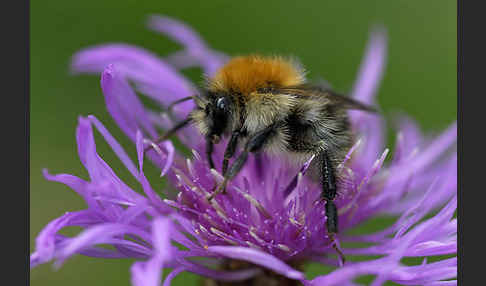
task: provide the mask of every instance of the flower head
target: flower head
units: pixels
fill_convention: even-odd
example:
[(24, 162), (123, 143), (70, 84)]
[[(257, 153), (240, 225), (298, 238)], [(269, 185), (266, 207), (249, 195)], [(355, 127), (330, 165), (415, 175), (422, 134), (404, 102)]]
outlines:
[[(80, 117), (76, 135), (79, 157), (89, 173), (88, 180), (65, 174), (52, 175), (45, 171), (46, 179), (66, 184), (83, 197), (88, 206), (85, 210), (67, 213), (47, 225), (36, 239), (36, 250), (31, 256), (31, 266), (54, 260), (58, 266), (73, 254), (110, 258), (136, 258), (140, 260), (132, 266), (132, 284), (137, 285), (160, 285), (163, 267), (174, 268), (164, 281), (164, 285), (169, 285), (172, 278), (181, 272), (188, 271), (220, 281), (255, 281), (270, 273), (288, 281), (299, 281), (306, 285), (352, 285), (356, 277), (369, 274), (376, 275), (374, 286), (388, 280), (405, 285), (455, 285), (457, 262), (455, 257), (427, 263), (427, 256), (455, 255), (457, 250), (456, 205), (456, 127), (455, 123), (435, 139), (425, 139), (411, 119), (401, 118), (393, 155), (384, 146), (384, 123), (379, 116), (351, 111), (351, 120), (358, 139), (338, 169), (344, 177), (336, 203), (339, 209), (339, 242), (365, 242), (369, 246), (356, 248), (347, 247), (341, 248), (346, 255), (373, 255), (381, 257), (361, 262), (349, 262), (340, 268), (326, 231), (324, 204), (319, 201), (320, 187), (304, 176), (310, 161), (299, 168), (290, 167), (278, 158), (265, 155), (251, 156), (239, 175), (228, 185), (227, 194), (218, 196), (210, 203), (206, 198), (222, 178), (218, 171), (210, 169), (204, 150), (204, 140), (192, 126), (177, 133), (181, 142), (193, 151), (188, 158), (177, 151), (169, 140), (157, 145), (151, 141), (158, 137), (159, 129), (168, 129), (194, 107), (192, 102), (180, 103), (174, 110), (175, 118), (146, 108), (137, 97), (135, 90), (155, 100), (163, 111), (173, 101), (192, 95), (197, 89), (179, 73), (179, 69), (191, 66), (200, 66), (206, 74), (212, 74), (226, 61), (227, 56), (208, 47), (195, 32), (180, 22), (166, 17), (151, 16), (149, 26), (183, 44), (182, 51), (161, 59), (143, 49), (124, 44), (111, 44), (85, 49), (74, 56), (72, 67), (75, 72), (101, 73), (101, 85), (108, 110), (121, 129), (135, 144), (138, 163), (134, 162), (95, 116)], [(351, 96), (363, 102), (372, 103), (385, 66), (386, 50), (386, 37), (383, 29), (374, 29)], [(138, 191), (127, 186), (97, 153), (93, 133), (93, 126), (97, 129), (140, 185)], [(379, 232), (365, 235), (351, 235), (347, 231), (371, 218), (385, 214), (399, 216), (393, 225)], [(164, 199), (152, 187), (143, 170), (145, 156), (157, 165), (170, 183), (172, 189)], [(337, 267), (333, 272), (308, 280), (301, 270), (302, 265), (311, 261)], [(63, 227), (80, 225), (84, 230), (76, 236), (69, 238), (58, 233)], [(423, 264), (408, 266), (401, 262), (403, 257), (424, 257)], [(215, 162), (222, 162), (224, 143), (214, 149)], [(144, 153), (147, 146), (154, 148)], [(434, 216), (426, 216), (438, 210)]]

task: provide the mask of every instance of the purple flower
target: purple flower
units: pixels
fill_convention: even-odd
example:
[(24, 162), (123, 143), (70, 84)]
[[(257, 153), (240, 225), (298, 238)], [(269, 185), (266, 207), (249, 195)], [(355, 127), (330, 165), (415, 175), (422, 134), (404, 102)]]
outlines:
[[(248, 285), (271, 278), (281, 281), (299, 281), (306, 285), (355, 285), (354, 279), (363, 275), (375, 275), (374, 286), (390, 280), (403, 285), (456, 285), (457, 259), (457, 221), (455, 217), (457, 182), (456, 123), (435, 138), (423, 135), (411, 119), (404, 117), (399, 120), (397, 138), (393, 154), (384, 146), (384, 123), (380, 117), (360, 112), (351, 112), (351, 119), (358, 139), (338, 169), (344, 176), (336, 203), (339, 209), (339, 242), (367, 243), (362, 247), (343, 247), (342, 251), (351, 259), (341, 268), (327, 236), (323, 203), (319, 201), (320, 188), (304, 175), (309, 162), (297, 170), (288, 166), (275, 157), (250, 157), (242, 171), (228, 186), (226, 195), (219, 195), (210, 204), (205, 198), (222, 178), (218, 171), (210, 170), (204, 151), (204, 138), (191, 126), (177, 133), (180, 141), (193, 151), (188, 158), (175, 149), (169, 140), (156, 146), (153, 142), (162, 129), (169, 128), (193, 108), (193, 102), (180, 103), (174, 110), (175, 120), (161, 112), (172, 102), (195, 93), (197, 89), (178, 72), (183, 68), (199, 65), (206, 74), (213, 74), (228, 57), (208, 47), (195, 32), (180, 22), (166, 17), (152, 16), (149, 23), (151, 28), (172, 38), (185, 48), (163, 60), (143, 49), (124, 44), (109, 44), (85, 49), (74, 56), (72, 67), (74, 72), (101, 73), (101, 85), (108, 110), (119, 126), (135, 144), (138, 159), (135, 163), (100, 122), (94, 116), (80, 117), (76, 135), (79, 157), (90, 175), (87, 180), (72, 175), (43, 173), (47, 179), (66, 184), (84, 198), (88, 206), (85, 210), (69, 212), (49, 223), (36, 238), (36, 250), (31, 256), (31, 266), (52, 261), (58, 266), (74, 254), (105, 258), (137, 258), (131, 269), (133, 285), (161, 285), (163, 267), (173, 269), (164, 280), (163, 285), (170, 285), (172, 279), (181, 272), (188, 271), (219, 281), (249, 281)], [(363, 102), (372, 103), (385, 66), (386, 50), (386, 37), (383, 29), (375, 29), (371, 35), (352, 95)], [(93, 134), (93, 126), (103, 137), (139, 184), (135, 191), (123, 182), (97, 152)], [(154, 146), (146, 155), (161, 171), (171, 185), (164, 200), (152, 187), (144, 172), (144, 148)], [(376, 233), (357, 235), (350, 234), (349, 230), (380, 214), (398, 217), (394, 224)], [(334, 271), (308, 280), (300, 269), (308, 262), (315, 262), (334, 267)], [(134, 91), (150, 97), (161, 106), (159, 111), (147, 109), (141, 102)], [(80, 226), (84, 230), (72, 238), (58, 232), (66, 226)], [(419, 256), (424, 261), (417, 265), (405, 265), (402, 258)], [(222, 162), (224, 144), (219, 144), (214, 151), (215, 162)], [(361, 262), (352, 262), (355, 255), (378, 256)], [(447, 257), (429, 263), (426, 258), (439, 255)]]

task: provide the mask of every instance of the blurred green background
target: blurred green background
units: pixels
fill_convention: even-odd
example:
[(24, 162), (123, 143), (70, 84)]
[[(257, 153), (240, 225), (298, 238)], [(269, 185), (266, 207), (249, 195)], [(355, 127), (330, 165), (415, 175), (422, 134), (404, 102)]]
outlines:
[[(91, 45), (109, 42), (124, 42), (142, 46), (163, 56), (178, 49), (177, 45), (145, 28), (146, 15), (154, 13), (163, 14), (183, 20), (198, 31), (211, 47), (232, 55), (253, 52), (288, 54), (298, 56), (310, 72), (310, 77), (324, 77), (338, 90), (349, 91), (351, 87), (364, 51), (369, 29), (374, 24), (385, 24), (389, 35), (389, 55), (386, 73), (379, 92), (379, 101), (388, 119), (395, 112), (405, 112), (415, 118), (426, 131), (439, 131), (456, 119), (456, 0), (337, 1), (235, 1), (216, 0), (208, 1), (139, 1), (89, 0), (79, 1), (45, 0), (31, 2), (31, 34), (30, 185), (30, 252), (34, 250), (35, 237), (45, 224), (66, 212), (84, 208), (84, 202), (72, 191), (61, 184), (45, 181), (41, 174), (42, 168), (47, 168), (53, 173), (70, 173), (86, 178), (87, 174), (77, 158), (75, 140), (75, 131), (78, 115), (95, 114), (133, 155), (133, 147), (117, 128), (106, 111), (97, 76), (70, 76), (68, 70), (71, 55), (80, 49)], [(129, 261), (103, 260), (78, 256), (71, 259), (56, 272), (51, 265), (41, 265), (31, 271), (31, 284), (35, 286), (48, 285), (130, 285)], [(124, 169), (103, 141), (97, 140), (99, 152), (115, 169)], [(175, 280), (175, 285), (195, 285), (198, 277), (185, 273)], [(191, 70), (185, 74), (199, 84), (201, 77), (199, 70)], [(127, 179), (128, 172), (122, 170), (119, 175)], [(372, 223), (366, 227), (377, 227)]]

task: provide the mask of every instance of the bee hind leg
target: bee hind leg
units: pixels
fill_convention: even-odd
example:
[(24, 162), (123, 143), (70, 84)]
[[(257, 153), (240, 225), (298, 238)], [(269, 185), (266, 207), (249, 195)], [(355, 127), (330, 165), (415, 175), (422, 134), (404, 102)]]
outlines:
[[(224, 178), (222, 183), (217, 187), (215, 191), (210, 194), (207, 198), (210, 202), (218, 193), (224, 193), (228, 181), (235, 177), (240, 171), (243, 167), (247, 160), (249, 153), (252, 152), (252, 153), (260, 151), (265, 144), (270, 138), (276, 134), (277, 125), (274, 124), (258, 132), (252, 137), (248, 140), (243, 150), (233, 163), (223, 174)], [(236, 148), (236, 143), (234, 147)]]
[(338, 232), (338, 212), (334, 200), (337, 194), (337, 188), (335, 172), (334, 168), (330, 159), (327, 152), (323, 152), (319, 157), (321, 166), (322, 184), (322, 198), (326, 201), (325, 208), (326, 218), (327, 216), (326, 225), (327, 231), (333, 247), (337, 253), (341, 261), (344, 265), (345, 258), (338, 246), (335, 237)]

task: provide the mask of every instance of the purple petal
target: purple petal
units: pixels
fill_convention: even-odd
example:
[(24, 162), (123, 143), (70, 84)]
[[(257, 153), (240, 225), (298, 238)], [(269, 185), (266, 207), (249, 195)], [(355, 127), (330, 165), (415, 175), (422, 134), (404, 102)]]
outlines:
[[(124, 75), (119, 70), (119, 65), (110, 65), (102, 72), (101, 84), (107, 108), (111, 116), (113, 117), (117, 124), (131, 140), (135, 142), (136, 130), (142, 130), (149, 138), (154, 139), (158, 137), (153, 120), (153, 113), (144, 107), (131, 87), (125, 79)], [(194, 131), (188, 128), (180, 132), (186, 136), (181, 140), (187, 144), (195, 143), (188, 138), (194, 137)], [(163, 144), (169, 150), (173, 149), (171, 143), (167, 142)], [(173, 111), (178, 112), (179, 104)], [(174, 152), (169, 152), (169, 156), (173, 156)], [(182, 111), (187, 113), (187, 110)], [(164, 169), (165, 173), (168, 170)]]
[[(387, 54), (387, 38), (385, 28), (379, 27), (372, 30), (370, 37), (360, 69), (351, 94), (354, 99), (364, 103), (373, 105), (378, 85), (381, 81), (385, 66)], [(366, 138), (365, 143), (366, 149), (371, 149), (363, 152), (368, 159), (373, 158), (383, 149), (383, 135), (384, 130), (382, 121), (377, 115), (368, 113), (361, 111), (353, 111), (349, 111), (352, 123), (360, 134), (366, 134)], [(369, 159), (364, 162), (370, 163)]]
[[(457, 207), (457, 200), (455, 195), (449, 202), (440, 212), (431, 218), (419, 223), (405, 233), (399, 233), (402, 231), (399, 227), (405, 219), (403, 218), (409, 214), (405, 213), (395, 225), (391, 227), (398, 232), (393, 239), (383, 239), (380, 244), (368, 247), (355, 249), (348, 248), (344, 251), (349, 254), (366, 255), (372, 255), (395, 254), (400, 250), (400, 256), (419, 256), (440, 255), (456, 253), (457, 251), (456, 241), (457, 231), (456, 221), (452, 220), (452, 216)], [(433, 195), (432, 188), (428, 193), (429, 197)], [(418, 213), (416, 221), (424, 214)]]
[(359, 124), (357, 128), (358, 132), (363, 138), (363, 144), (358, 148), (359, 158), (357, 161), (362, 167), (366, 169), (371, 167), (377, 157), (381, 154), (384, 149), (385, 133), (385, 122), (380, 117), (373, 115), (367, 114), (360, 118), (364, 121), (357, 123)]
[(429, 199), (433, 193), (436, 189), (438, 179), (436, 179), (430, 186), (423, 196), (422, 199), (409, 209), (404, 212), (397, 223), (400, 227), (394, 237), (398, 237), (405, 233), (409, 228), (425, 216), (430, 210), (428, 207), (424, 207), (424, 202)]
[(123, 211), (122, 215), (118, 218), (117, 222), (124, 224), (132, 224), (137, 218), (143, 214), (148, 212), (149, 208), (151, 208), (151, 205), (146, 201), (140, 201), (133, 205), (128, 207)]
[(317, 286), (324, 285), (328, 286), (339, 285), (348, 281), (354, 280), (354, 278), (360, 276), (365, 275), (376, 272), (379, 272), (379, 268), (377, 267), (376, 262), (361, 262), (363, 263), (349, 264), (335, 270), (329, 274), (316, 277), (311, 281), (310, 285)]
[[(97, 258), (112, 259), (116, 259), (132, 257), (133, 256), (128, 256), (120, 252), (115, 251), (97, 247), (88, 247), (78, 252), (80, 253), (79, 254), (86, 256)], [(141, 258), (146, 256), (139, 256)]]
[(137, 179), (139, 175), (136, 167), (126, 152), (111, 134), (99, 120), (93, 115), (89, 115), (88, 118), (94, 125), (110, 146), (115, 153), (119, 158), (130, 173)]
[(30, 259), (31, 267), (34, 267), (39, 264), (45, 263), (53, 259), (55, 255), (57, 250), (56, 243), (57, 242), (56, 238), (57, 232), (66, 226), (79, 224), (80, 222), (89, 223), (94, 223), (99, 220), (95, 217), (91, 211), (85, 210), (76, 212), (68, 213), (50, 222), (39, 234), (36, 239), (36, 251), (32, 254)]
[[(124, 198), (130, 200), (143, 199), (141, 196), (132, 190), (124, 183), (120, 180), (109, 166), (97, 153), (90, 120), (80, 116), (76, 134), (78, 146), (78, 153), (81, 161), (90, 175), (91, 181), (96, 183), (103, 188), (98, 190), (99, 191), (105, 190), (109, 194), (115, 194), (121, 198)], [(121, 159), (126, 161), (124, 163), (128, 165), (133, 165), (129, 160), (122, 155)], [(115, 210), (114, 206), (109, 208)], [(133, 169), (132, 171), (136, 173)]]
[(75, 176), (67, 174), (59, 174), (53, 175), (49, 174), (47, 170), (43, 168), (43, 175), (47, 180), (62, 183), (66, 185), (72, 189), (81, 196), (82, 196), (90, 208), (96, 209), (100, 207), (93, 198), (91, 193), (89, 190), (88, 185), (89, 183)]
[(399, 162), (402, 160), (407, 159), (406, 156), (412, 153), (415, 148), (421, 146), (423, 138), (421, 133), (417, 124), (413, 119), (403, 115), (401, 115), (398, 120), (398, 126), (397, 143), (395, 149), (393, 161), (395, 162)]
[(135, 93), (126, 81), (121, 73), (117, 71), (116, 67), (111, 64), (106, 67), (102, 74), (101, 81), (101, 85), (106, 102), (106, 105), (109, 112), (123, 131), (135, 142), (135, 133), (139, 128), (139, 126), (145, 130), (151, 138), (157, 138), (157, 133), (146, 112), (142, 104), (137, 97)]
[(87, 248), (79, 252), (79, 254), (90, 257), (97, 258), (110, 259), (114, 259), (129, 258), (126, 255), (112, 250), (107, 250), (102, 248), (98, 248), (92, 247), (91, 248)]
[[(128, 84), (119, 73), (117, 73), (113, 66), (108, 66), (103, 73), (101, 83), (105, 97), (108, 110), (122, 130), (134, 141), (136, 141), (136, 132), (142, 127), (147, 131), (152, 139), (158, 136), (149, 118), (148, 114), (135, 94)], [(123, 152), (116, 152), (121, 149), (114, 139), (109, 139), (111, 136), (96, 118), (90, 117), (100, 131), (105, 137), (109, 143), (135, 177), (138, 178), (138, 173), (132, 163), (124, 157), (129, 157)], [(174, 149), (171, 142), (164, 142), (163, 145), (167, 151), (166, 157), (154, 156), (153, 151), (150, 152), (150, 156), (158, 165), (162, 164), (161, 161), (166, 160), (165, 164), (163, 168), (163, 175), (167, 172), (174, 159)]]
[(182, 239), (175, 239), (174, 234), (172, 238), (179, 243), (190, 249), (194, 251), (203, 248), (197, 246), (193, 241), (189, 239), (188, 240), (186, 235), (182, 235), (183, 232), (190, 234), (200, 245), (204, 244), (202, 238), (194, 231), (194, 227), (191, 221), (181, 215), (177, 213), (172, 213), (168, 216), (179, 224), (176, 224), (176, 226), (180, 226), (181, 231), (174, 231), (173, 234), (176, 233)]
[[(145, 193), (154, 204), (160, 208), (160, 211), (166, 212), (170, 212), (170, 208), (163, 203), (159, 195), (154, 191), (145, 175), (143, 171), (144, 155), (144, 147), (142, 134), (139, 130), (136, 135), (136, 143), (137, 153), (139, 164), (139, 173), (140, 175), (139, 180)], [(174, 153), (174, 149), (171, 143), (167, 142), (171, 149), (168, 150), (169, 154), (165, 163), (164, 168), (168, 170), (171, 166), (173, 161)]]
[(153, 244), (157, 257), (162, 261), (166, 261), (170, 260), (171, 256), (171, 249), (170, 238), (169, 234), (171, 233), (172, 229), (172, 225), (169, 219), (164, 217), (160, 217), (155, 219), (152, 226)]
[(257, 268), (248, 268), (243, 270), (233, 271), (223, 271), (215, 270), (193, 263), (183, 260), (177, 262), (179, 262), (187, 271), (207, 277), (215, 279), (219, 281), (233, 282), (247, 280), (261, 273), (261, 269)]
[(422, 171), (426, 167), (438, 159), (453, 143), (457, 141), (457, 123), (453, 123), (444, 133), (428, 145), (426, 149), (425, 149), (412, 159), (399, 165), (396, 165), (390, 168), (390, 172), (394, 175), (389, 179), (389, 184), (392, 184), (402, 180), (406, 180), (411, 174)]
[(211, 50), (206, 44), (192, 28), (177, 20), (164, 16), (153, 15), (149, 18), (148, 25), (151, 29), (168, 36), (185, 47), (185, 51), (175, 53), (168, 58), (171, 63), (178, 67), (187, 67), (195, 65), (201, 65), (204, 69), (206, 74), (211, 75), (215, 73), (229, 57), (221, 53)]
[[(150, 256), (151, 252), (148, 248), (137, 243), (128, 240), (116, 238), (105, 239), (105, 244), (109, 244), (114, 246), (114, 250), (105, 249), (97, 246), (87, 246), (80, 250), (75, 253), (83, 255), (94, 257), (105, 258), (132, 258), (145, 259)], [(72, 238), (67, 237), (58, 234), (56, 237), (58, 241), (56, 246), (59, 251), (63, 249), (74, 240), (76, 239), (76, 237)], [(61, 262), (57, 261), (56, 265), (59, 266)]]
[(66, 224), (66, 220), (70, 219), (74, 215), (79, 215), (75, 214), (68, 213), (63, 216), (52, 221), (40, 232), (36, 239), (36, 250), (30, 257), (30, 267), (32, 268), (40, 264), (50, 261), (54, 257), (55, 249), (55, 234)]
[(437, 281), (429, 283), (424, 284), (424, 286), (456, 286), (457, 284), (457, 280), (451, 280), (447, 281)]
[(131, 267), (132, 277), (132, 283), (137, 286), (158, 286), (161, 282), (162, 268), (166, 262), (168, 262), (171, 258), (171, 248), (169, 235), (172, 227), (168, 218), (156, 218), (152, 225), (152, 241), (154, 249), (154, 253), (151, 259), (146, 262), (137, 262)]
[(193, 29), (182, 22), (169, 17), (156, 15), (151, 15), (148, 20), (148, 27), (160, 33), (162, 33), (168, 36), (173, 40), (184, 46), (189, 49), (205, 49), (206, 47), (205, 43)]
[(66, 244), (63, 249), (60, 249), (58, 255), (58, 265), (62, 264), (64, 260), (76, 253), (78, 253), (86, 248), (97, 244), (110, 243), (114, 237), (124, 234), (133, 234), (138, 236), (145, 240), (149, 240), (150, 238), (146, 232), (138, 228), (117, 223), (101, 223), (85, 230)]
[[(171, 102), (185, 97), (193, 95), (196, 91), (192, 84), (188, 81), (173, 68), (151, 53), (143, 49), (125, 44), (108, 44), (84, 49), (73, 56), (72, 65), (73, 72), (96, 73), (102, 73), (108, 65), (113, 64), (117, 66), (117, 70), (124, 78), (135, 83), (136, 87), (147, 95), (159, 102), (161, 105), (166, 106)], [(181, 112), (180, 116), (184, 116), (193, 109), (194, 105), (192, 101), (188, 101), (177, 105), (174, 113)]]
[(229, 258), (247, 261), (264, 267), (272, 270), (280, 274), (292, 279), (299, 280), (304, 279), (303, 273), (292, 268), (282, 261), (275, 257), (267, 253), (245, 247), (233, 246), (210, 246), (208, 249), (209, 251)]
[(437, 262), (416, 266), (395, 266), (394, 268), (387, 270), (387, 259), (380, 259), (352, 264), (335, 270), (329, 274), (317, 277), (310, 282), (309, 285), (324, 285), (328, 286), (339, 285), (355, 279), (357, 277), (365, 275), (378, 275), (383, 273), (387, 274), (388, 280), (404, 285), (424, 285), (442, 280), (454, 278), (457, 274), (457, 266), (453, 265), (458, 262), (456, 258), (452, 258)]
[(173, 145), (172, 142), (168, 141), (167, 141), (163, 143), (164, 146), (167, 151), (167, 161), (165, 165), (162, 169), (161, 175), (159, 176), (163, 176), (166, 175), (170, 168), (173, 162), (174, 162), (175, 150)]
[(372, 30), (369, 41), (366, 48), (365, 55), (360, 68), (358, 75), (351, 93), (353, 98), (363, 103), (372, 104), (378, 85), (382, 78), (386, 62), (387, 54), (387, 38), (385, 29), (382, 27), (377, 27)]
[(298, 174), (295, 175), (291, 181), (284, 190), (284, 197), (286, 197), (296, 188), (298, 180), (299, 174), (304, 175), (305, 175), (306, 172), (308, 168), (313, 160), (315, 156), (313, 155), (310, 159), (305, 162), (301, 168)]
[(170, 286), (173, 279), (179, 274), (185, 271), (185, 268), (181, 267), (175, 269), (168, 274), (164, 281), (163, 286)]

